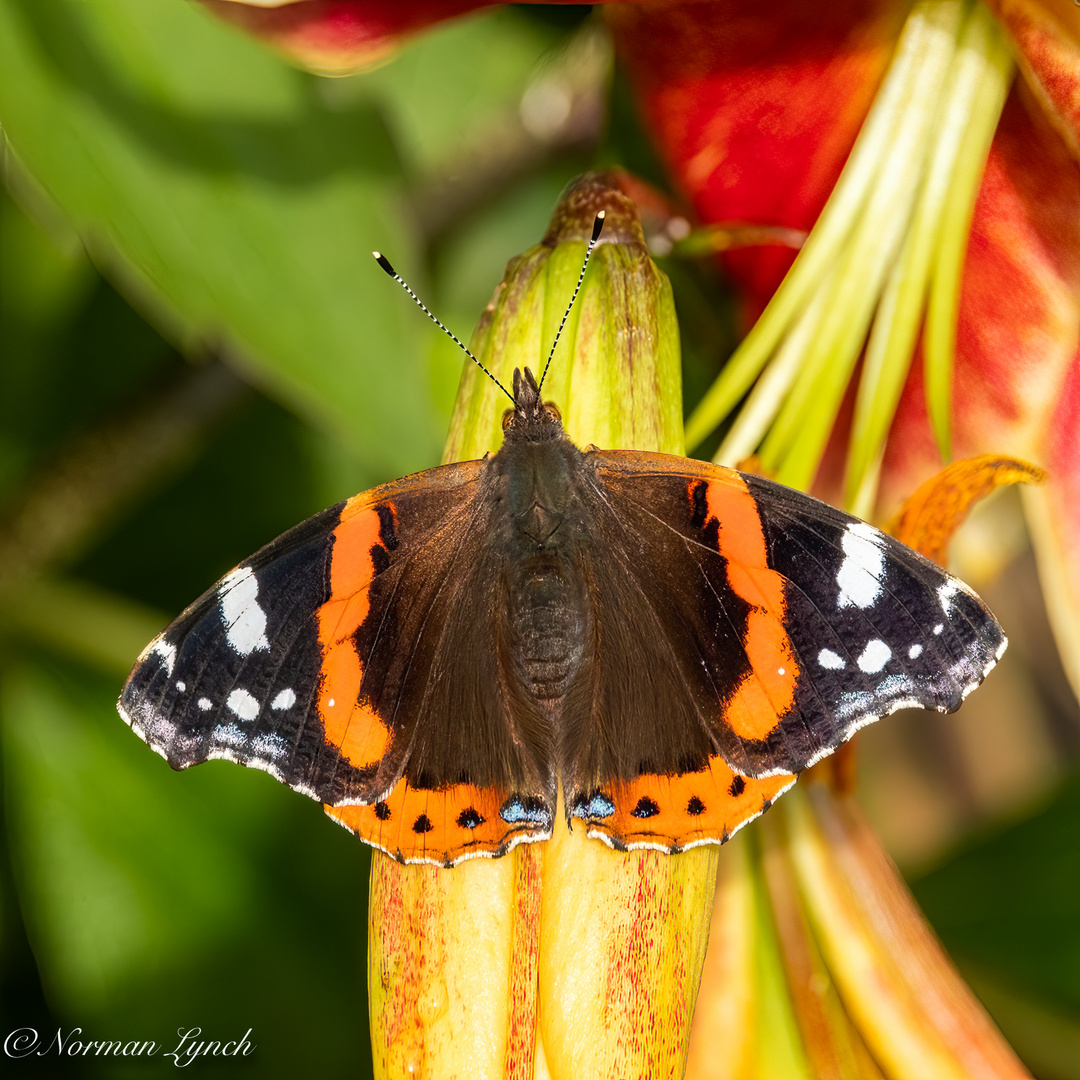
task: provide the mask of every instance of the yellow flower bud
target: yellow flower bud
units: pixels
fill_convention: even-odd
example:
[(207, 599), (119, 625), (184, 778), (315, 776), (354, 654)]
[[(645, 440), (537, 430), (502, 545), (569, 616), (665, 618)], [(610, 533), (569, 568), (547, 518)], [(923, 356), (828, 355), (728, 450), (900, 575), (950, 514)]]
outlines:
[[(371, 876), (369, 990), (376, 1076), (486, 1077), (679, 1076), (683, 1069), (707, 938), (718, 851), (710, 845), (673, 857), (654, 851), (618, 853), (568, 827), (560, 807), (551, 841), (517, 847), (502, 859), (470, 861), (453, 869), (400, 865), (376, 852)], [(565, 195), (541, 244), (512, 261), (471, 342), (474, 353), (497, 379), (509, 386), (514, 368), (528, 366), (539, 376), (577, 281), (596, 213), (605, 210), (605, 228), (548, 370), (543, 397), (560, 408), (567, 431), (577, 444), (682, 452), (679, 338), (669, 283), (648, 256), (634, 205), (603, 175), (578, 180)], [(470, 363), (464, 372), (444, 459), (452, 462), (498, 449), (505, 397), (484, 373)]]

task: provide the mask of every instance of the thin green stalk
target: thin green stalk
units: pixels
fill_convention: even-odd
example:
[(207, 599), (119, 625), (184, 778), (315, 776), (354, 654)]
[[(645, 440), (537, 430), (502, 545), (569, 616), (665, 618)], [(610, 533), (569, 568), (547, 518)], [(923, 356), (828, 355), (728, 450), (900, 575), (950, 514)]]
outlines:
[(861, 484), (854, 492), (847, 504), (847, 508), (852, 514), (865, 519), (870, 519), (874, 512), (884, 456), (884, 442), (874, 459), (864, 473)]
[(973, 30), (978, 36), (973, 47), (986, 60), (980, 85), (973, 99), (968, 127), (963, 139), (942, 217), (943, 227), (932, 265), (924, 340), (927, 407), (934, 432), (944, 461), (951, 459), (951, 430), (952, 381), (960, 283), (976, 197), (993, 137), (1011, 78), (1012, 62), (1005, 36), (990, 13), (979, 4), (972, 18)]
[(909, 367), (925, 301), (931, 262), (942, 226), (942, 217), (977, 95), (981, 92), (987, 60), (984, 50), (987, 35), (985, 10), (977, 5), (965, 23), (939, 115), (937, 136), (911, 229), (907, 233), (904, 248), (887, 281), (867, 347), (854, 418), (848, 464), (846, 499), (851, 506), (887, 436)]
[(818, 328), (824, 314), (829, 281), (833, 275), (830, 270), (827, 280), (809, 302), (781, 343), (779, 349), (754, 387), (714, 458), (718, 464), (734, 466), (755, 452), (783, 404), (797, 378), (804, 355)]
[(883, 283), (907, 230), (927, 155), (928, 133), (936, 113), (940, 87), (945, 83), (955, 51), (962, 8), (958, 3), (939, 8), (935, 31), (929, 35), (905, 94), (904, 114), (882, 159), (879, 177), (847, 246), (840, 271), (834, 282), (823, 326), (808, 352), (797, 383), (767, 437), (761, 458), (767, 467), (775, 468), (783, 481), (805, 487), (812, 480), (873, 315)]

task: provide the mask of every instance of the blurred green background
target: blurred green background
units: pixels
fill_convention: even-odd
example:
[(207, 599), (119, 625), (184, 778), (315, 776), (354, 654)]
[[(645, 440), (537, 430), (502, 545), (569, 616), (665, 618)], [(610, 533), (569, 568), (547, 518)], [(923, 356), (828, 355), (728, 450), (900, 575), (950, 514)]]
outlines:
[[(466, 336), (511, 256), (540, 239), (563, 185), (587, 168), (616, 164), (663, 183), (602, 33), (587, 7), (506, 6), (432, 30), (375, 73), (330, 81), (301, 73), (182, 0), (0, 0), (0, 101), (6, 193), (0, 195), (0, 717), (3, 759), (0, 1037), (19, 1027), (174, 1044), (179, 1026), (229, 1040), (252, 1028), (253, 1057), (195, 1065), (204, 1074), (360, 1076), (369, 1074), (364, 966), (368, 851), (308, 802), (262, 775), (219, 763), (176, 776), (122, 725), (113, 705), (128, 667), (151, 636), (220, 574), (298, 520), (373, 483), (437, 463), (462, 359), (386, 280), (368, 253), (381, 248), (456, 332)], [(1016, 782), (1000, 783), (939, 718), (897, 717), (889, 735), (868, 734), (864, 776), (871, 811), (941, 936), (1019, 1051), (1046, 1080), (1080, 1076), (1080, 782), (1075, 775), (1080, 719), (1052, 658), (1029, 557), (1020, 544), (1012, 568), (989, 587), (1015, 643), (1001, 674), (1015, 742), (1049, 747)], [(683, 327), (687, 399), (694, 401), (733, 345), (733, 301), (710, 266), (669, 263)], [(48, 1058), (15, 1062), (16, 1075), (149, 1076), (168, 1064)], [(902, 781), (905, 762), (946, 793), (930, 801)]]

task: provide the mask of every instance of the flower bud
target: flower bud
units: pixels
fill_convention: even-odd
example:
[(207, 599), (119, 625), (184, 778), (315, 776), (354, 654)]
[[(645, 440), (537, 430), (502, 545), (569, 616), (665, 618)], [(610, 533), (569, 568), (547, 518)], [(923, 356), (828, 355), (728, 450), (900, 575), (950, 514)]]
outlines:
[[(453, 869), (400, 865), (377, 853), (373, 858), (370, 913), (369, 990), (376, 1075), (562, 1077), (681, 1075), (706, 944), (718, 849), (709, 845), (673, 857), (653, 850), (618, 853), (568, 827), (560, 804), (551, 841), (517, 847), (502, 859), (470, 861)], [(494, 377), (509, 387), (515, 367), (529, 366), (539, 378), (576, 285), (597, 212), (606, 214), (603, 231), (548, 368), (542, 398), (560, 408), (568, 434), (578, 445), (682, 451), (679, 338), (669, 283), (648, 257), (634, 205), (602, 175), (579, 179), (566, 193), (541, 244), (512, 260), (472, 339), (472, 350)], [(500, 446), (503, 392), (471, 363), (464, 372), (445, 454), (447, 462), (481, 455)]]

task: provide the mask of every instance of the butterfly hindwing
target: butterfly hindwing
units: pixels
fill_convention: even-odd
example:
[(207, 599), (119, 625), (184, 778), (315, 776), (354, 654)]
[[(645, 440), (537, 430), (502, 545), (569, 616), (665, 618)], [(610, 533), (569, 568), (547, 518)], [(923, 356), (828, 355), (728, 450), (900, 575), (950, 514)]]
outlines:
[(796, 782), (796, 776), (784, 774), (755, 779), (733, 772), (722, 758), (714, 755), (703, 770), (674, 774), (644, 774), (633, 780), (611, 782), (579, 799), (572, 815), (584, 823), (588, 836), (600, 838), (617, 849), (652, 848), (674, 853), (703, 844), (722, 842), (759, 815)]
[(405, 862), (434, 862), (447, 866), (475, 855), (498, 855), (504, 853), (519, 839), (537, 839), (550, 835), (552, 816), (546, 800), (514, 798), (507, 789), (460, 784), (434, 789), (413, 788), (404, 776), (386, 797), (372, 805), (349, 805), (327, 808), (328, 814), (367, 842)]

